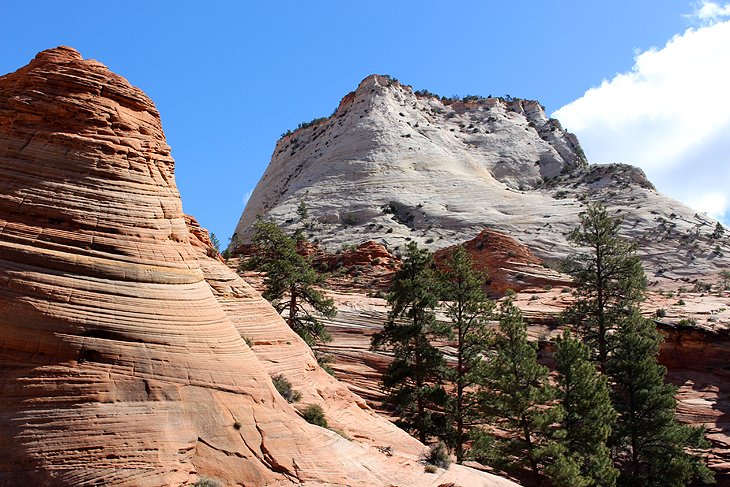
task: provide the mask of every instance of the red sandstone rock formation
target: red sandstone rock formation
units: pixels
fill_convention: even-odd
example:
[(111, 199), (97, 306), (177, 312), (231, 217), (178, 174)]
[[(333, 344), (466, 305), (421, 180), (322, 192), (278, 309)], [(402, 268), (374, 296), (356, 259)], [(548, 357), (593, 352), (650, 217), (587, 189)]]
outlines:
[[(474, 238), (462, 244), (474, 262), (476, 268), (486, 272), (489, 278), (488, 290), (495, 294), (502, 294), (508, 289), (519, 291), (535, 286), (571, 285), (570, 278), (543, 266), (541, 260), (534, 256), (528, 247), (508, 236), (490, 229), (486, 229)], [(442, 265), (456, 247), (452, 246), (436, 251), (435, 258), (437, 264)]]
[[(215, 260), (202, 258), (191, 243), (174, 180), (174, 166), (154, 104), (140, 91), (96, 61), (84, 60), (75, 50), (63, 47), (41, 52), (28, 66), (0, 78), (0, 416), (0, 485), (188, 485), (204, 475), (219, 478), (229, 485), (431, 485), (452, 481), (465, 485), (509, 485), (507, 481), (462, 468), (427, 475), (413, 454), (388, 457), (366, 443), (350, 441), (331, 431), (307, 423), (274, 390), (264, 366), (243, 340), (235, 326), (248, 330), (264, 349), (264, 334), (272, 330), (271, 343), (281, 342), (273, 327), (256, 336), (255, 328), (274, 319), (269, 308), (254, 293), (242, 299), (249, 306), (221, 306), (204, 277), (205, 266), (220, 266)], [(298, 342), (285, 352), (272, 347), (268, 356), (308, 353)], [(231, 286), (218, 292), (220, 301), (247, 290)], [(348, 405), (353, 398), (343, 390), (339, 400)], [(322, 391), (339, 391), (337, 384), (328, 384)], [(245, 318), (234, 314), (247, 309)]]

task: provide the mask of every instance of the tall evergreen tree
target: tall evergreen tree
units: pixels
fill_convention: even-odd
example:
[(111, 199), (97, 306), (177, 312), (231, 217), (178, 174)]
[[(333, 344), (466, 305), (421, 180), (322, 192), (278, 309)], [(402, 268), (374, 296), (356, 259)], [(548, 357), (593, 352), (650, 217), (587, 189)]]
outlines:
[(619, 237), (620, 218), (613, 218), (609, 215), (605, 206), (599, 203), (592, 203), (581, 216), (581, 225), (571, 233), (570, 240), (575, 244), (586, 249), (586, 252), (578, 253), (570, 256), (566, 264), (566, 271), (573, 276), (576, 287), (576, 303), (567, 311), (566, 316), (581, 327), (585, 338), (595, 352), (601, 371), (605, 371), (609, 354), (608, 337), (622, 318), (626, 316), (633, 305), (643, 299), (646, 286), (646, 278), (640, 261), (635, 252), (636, 246)]
[(285, 318), (290, 327), (311, 346), (320, 341), (326, 342), (332, 340), (330, 335), (315, 313), (328, 317), (336, 316), (336, 310), (333, 300), (324, 296), (315, 286), (321, 285), (325, 279), (313, 268), (311, 260), (298, 252), (297, 240), (284, 234), (280, 228), (273, 223), (260, 220), (254, 224), (255, 233), (253, 239), (255, 254), (241, 265), (241, 269), (246, 270), (254, 269), (265, 273), (263, 297), (269, 301), (280, 314), (286, 312)]
[(536, 346), (527, 340), (527, 326), (523, 321), (521, 313), (509, 296), (500, 306), (499, 331), (494, 340), (494, 349), (486, 367), (482, 386), (483, 404), (486, 414), (494, 419), (494, 426), (507, 434), (500, 435), (477, 434), (472, 450), (473, 458), (501, 469), (517, 466), (529, 468), (535, 480), (539, 485), (542, 471), (541, 452), (548, 447), (548, 425), (554, 421), (548, 404), (555, 393), (548, 383), (548, 369), (537, 362)]
[(627, 487), (676, 487), (688, 485), (695, 477), (704, 483), (714, 483), (712, 472), (705, 466), (700, 457), (689, 452), (687, 448), (708, 448), (701, 429), (679, 424), (676, 418), (675, 387), (664, 382), (665, 368), (656, 362), (661, 340), (653, 322), (642, 317), (638, 310), (634, 309), (612, 337), (613, 352), (608, 362), (608, 372), (615, 383), (614, 402), (619, 418), (613, 437), (616, 460), (621, 471), (617, 484)]
[(450, 420), (454, 428), (453, 437), (451, 441), (458, 463), (464, 460), (464, 446), (467, 440), (466, 424), (475, 410), (478, 395), (474, 392), (474, 386), (480, 382), (483, 369), (483, 355), (490, 343), (487, 322), (491, 315), (493, 304), (487, 297), (482, 288), (486, 281), (486, 275), (475, 270), (471, 259), (465, 249), (459, 245), (453, 252), (445, 263), (446, 269), (441, 274), (446, 313), (451, 322), (454, 336), (456, 361), (456, 367), (449, 370), (449, 378), (454, 388), (454, 396), (450, 398), (448, 410)]
[(618, 472), (613, 466), (607, 442), (616, 418), (616, 413), (611, 404), (610, 391), (605, 376), (601, 375), (590, 360), (590, 352), (587, 346), (565, 329), (562, 336), (557, 339), (555, 355), (557, 413), (559, 420), (553, 454), (555, 462), (547, 468), (548, 475), (553, 479), (555, 484), (568, 487), (611, 487), (615, 485)]
[(606, 374), (612, 388), (613, 405), (619, 416), (610, 439), (614, 463), (620, 471), (617, 483), (622, 487), (655, 486), (684, 486), (696, 478), (711, 482), (712, 475), (699, 456), (692, 454), (688, 449), (705, 446), (702, 430), (681, 425), (676, 420), (675, 387), (664, 383), (665, 369), (656, 362), (661, 338), (652, 322), (643, 318), (638, 309), (646, 289), (646, 279), (636, 252), (636, 246), (620, 238), (618, 234), (620, 219), (610, 217), (602, 204), (591, 204), (581, 218), (581, 225), (571, 234), (571, 240), (576, 244), (587, 248), (587, 252), (571, 256), (567, 267), (577, 283), (577, 302), (566, 315), (580, 327), (598, 359), (600, 370)]
[(439, 302), (439, 288), (435, 273), (432, 256), (426, 249), (420, 249), (413, 242), (408, 245), (402, 267), (396, 272), (388, 297), (388, 302), (391, 307), (388, 320), (382, 331), (373, 336), (371, 345), (374, 350), (391, 350), (394, 358), (383, 377), (383, 384), (387, 394), (386, 402), (399, 418), (397, 424), (417, 436), (423, 444), (432, 436), (447, 437), (447, 427), (443, 411), (447, 397), (442, 385), (445, 364), (442, 353), (431, 344), (431, 340), (448, 334), (448, 326), (437, 322), (434, 311)]

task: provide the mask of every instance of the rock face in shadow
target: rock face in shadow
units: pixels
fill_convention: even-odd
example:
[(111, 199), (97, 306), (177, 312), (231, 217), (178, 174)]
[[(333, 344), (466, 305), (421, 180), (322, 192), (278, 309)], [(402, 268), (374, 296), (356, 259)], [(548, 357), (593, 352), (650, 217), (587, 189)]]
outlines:
[[(462, 467), (427, 475), (414, 455), (387, 456), (365, 442), (350, 441), (332, 431), (309, 424), (274, 390), (267, 369), (246, 344), (236, 327), (253, 328), (270, 319), (272, 310), (254, 294), (246, 317), (235, 317), (214, 297), (189, 234), (174, 179), (174, 167), (155, 106), (143, 93), (96, 61), (85, 60), (73, 49), (62, 47), (41, 52), (28, 66), (0, 78), (0, 446), (0, 485), (187, 485), (204, 476), (221, 479), (227, 485), (428, 485), (451, 481), (466, 485), (512, 485), (507, 481)], [(334, 382), (322, 390), (342, 391), (342, 403), (359, 402)], [(306, 349), (297, 344), (290, 352), (306, 354), (304, 361), (317, 371)], [(271, 342), (279, 341), (272, 328)]]

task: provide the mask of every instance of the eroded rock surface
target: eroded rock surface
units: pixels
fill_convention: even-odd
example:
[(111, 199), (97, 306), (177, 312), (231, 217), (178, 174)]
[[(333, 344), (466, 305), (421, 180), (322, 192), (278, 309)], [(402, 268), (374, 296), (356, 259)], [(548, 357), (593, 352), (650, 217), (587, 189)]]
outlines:
[[(565, 237), (577, 226), (579, 214), (588, 201), (605, 201), (612, 214), (624, 216), (623, 235), (636, 241), (652, 282), (661, 280), (664, 287), (716, 276), (720, 269), (730, 267), (730, 240), (711, 237), (717, 222), (657, 192), (641, 170), (624, 164), (588, 166), (576, 138), (562, 129), (558, 121), (547, 118), (539, 103), (527, 100), (490, 98), (461, 101), (444, 100), (427, 94), (420, 94), (388, 77), (373, 75), (363, 80), (357, 89), (345, 97), (333, 115), (279, 139), (268, 168), (251, 196), (236, 229), (233, 245), (248, 243), (256, 216), (265, 215), (292, 232), (298, 228), (332, 252), (345, 244), (356, 245), (371, 239), (397, 252), (410, 240), (434, 250), (468, 241), (487, 228), (506, 234), (530, 248), (539, 259), (562, 259), (572, 250)], [(302, 202), (309, 208), (304, 222), (296, 212)]]
[[(384, 455), (366, 441), (351, 441), (330, 430), (310, 425), (274, 390), (267, 370), (280, 354), (289, 360), (289, 375), (320, 374), (308, 351), (297, 342), (284, 352), (273, 346), (259, 359), (246, 344), (238, 329), (256, 338), (263, 352), (265, 340), (280, 344), (272, 309), (246, 288), (204, 274), (220, 265), (191, 244), (174, 179), (174, 167), (155, 106), (143, 93), (96, 61), (85, 60), (73, 49), (62, 47), (42, 52), (27, 66), (0, 78), (0, 386), (0, 485), (186, 485), (206, 476), (221, 479), (227, 485), (436, 485), (448, 482), (464, 485), (512, 485), (507, 481), (462, 467), (427, 475), (414, 454)], [(337, 395), (343, 412), (362, 403), (332, 380), (315, 393)], [(384, 423), (376, 421), (386, 435), (403, 436)], [(225, 300), (245, 293), (242, 308)], [(306, 354), (302, 361), (293, 361), (289, 354)], [(313, 368), (305, 372), (297, 369), (300, 363)]]

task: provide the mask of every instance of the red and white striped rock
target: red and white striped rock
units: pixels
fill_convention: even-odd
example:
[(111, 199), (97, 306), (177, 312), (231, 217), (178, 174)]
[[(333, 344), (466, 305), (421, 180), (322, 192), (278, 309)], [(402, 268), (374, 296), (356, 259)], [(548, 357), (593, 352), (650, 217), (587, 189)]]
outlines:
[[(154, 104), (140, 91), (96, 61), (84, 60), (75, 50), (63, 47), (41, 52), (28, 66), (0, 78), (0, 441), (0, 485), (186, 485), (203, 476), (219, 478), (227, 485), (430, 485), (450, 481), (470, 485), (509, 485), (507, 481), (460, 467), (437, 475), (426, 474), (414, 456), (386, 456), (373, 447), (304, 422), (293, 408), (276, 393), (264, 366), (249, 348), (211, 290), (190, 239), (174, 178), (174, 166)], [(253, 326), (270, 319), (271, 310), (259, 299), (247, 319)]]

